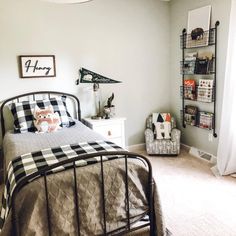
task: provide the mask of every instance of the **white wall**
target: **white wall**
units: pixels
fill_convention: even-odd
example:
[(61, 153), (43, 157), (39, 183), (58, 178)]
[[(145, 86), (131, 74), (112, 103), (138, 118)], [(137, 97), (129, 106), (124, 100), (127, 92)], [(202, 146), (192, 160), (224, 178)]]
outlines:
[[(222, 97), (224, 81), (225, 66), (228, 37), (228, 29), (231, 1), (232, 0), (201, 0), (197, 1), (193, 0), (172, 0), (170, 6), (171, 32), (171, 72), (170, 77), (171, 81), (171, 110), (178, 118), (179, 127), (181, 127), (180, 117), (181, 101), (179, 93), (180, 87), (182, 83), (182, 79), (180, 74), (179, 63), (181, 60), (182, 52), (180, 48), (179, 36), (182, 32), (182, 29), (187, 27), (187, 15), (189, 10), (195, 9), (203, 6), (210, 5), (212, 6), (212, 13), (211, 22), (213, 27), (217, 20), (221, 21), (218, 31), (218, 42), (217, 75), (217, 96), (216, 127), (216, 132), (219, 133), (222, 101)], [(212, 143), (208, 139), (208, 131), (188, 126), (187, 128), (182, 130), (182, 142), (188, 145), (196, 147), (216, 155), (217, 150), (218, 138), (213, 138)], [(210, 110), (210, 106), (198, 103), (192, 103), (203, 109)]]
[[(81, 99), (83, 116), (89, 116), (94, 114), (94, 95), (90, 86), (75, 86), (75, 81), (78, 77), (78, 71), (81, 66), (116, 80), (122, 80), (122, 84), (101, 86), (104, 101), (114, 91), (117, 115), (127, 117), (126, 127), (127, 145), (140, 143), (144, 141), (143, 134), (146, 116), (153, 111), (161, 110), (168, 111), (170, 106), (169, 77), (169, 4), (155, 0), (96, 0), (82, 5), (57, 5), (37, 0), (0, 0), (0, 100), (25, 92), (40, 90), (56, 90), (74, 93)], [(17, 56), (25, 54), (46, 55), (52, 54), (56, 56), (57, 77), (52, 79), (19, 79)]]

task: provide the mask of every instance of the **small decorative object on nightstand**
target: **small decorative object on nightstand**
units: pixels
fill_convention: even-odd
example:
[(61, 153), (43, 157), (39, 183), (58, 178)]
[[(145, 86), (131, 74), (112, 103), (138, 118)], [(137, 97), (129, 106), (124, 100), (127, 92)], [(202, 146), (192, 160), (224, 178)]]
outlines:
[(121, 118), (116, 117), (118, 118), (104, 119), (100, 120), (96, 120), (89, 118), (84, 118), (83, 121), (84, 124), (92, 129), (96, 132), (101, 134), (104, 138), (109, 140), (124, 148), (125, 148), (125, 127), (124, 123), (126, 119), (126, 118), (119, 117)]
[(107, 103), (108, 104), (104, 106), (105, 119), (109, 119), (115, 115), (115, 107), (116, 106), (112, 105), (112, 102), (114, 98), (114, 93), (112, 93), (112, 95), (108, 98)]

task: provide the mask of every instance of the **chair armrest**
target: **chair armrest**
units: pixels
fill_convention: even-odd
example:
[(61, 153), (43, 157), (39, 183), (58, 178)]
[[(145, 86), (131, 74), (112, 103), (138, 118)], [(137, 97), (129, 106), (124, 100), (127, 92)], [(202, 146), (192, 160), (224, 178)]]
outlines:
[(145, 130), (145, 143), (149, 143), (154, 141), (154, 134), (152, 130), (148, 128)]
[(152, 129), (152, 115), (149, 115), (147, 119), (146, 120), (146, 128)]
[(176, 128), (174, 128), (173, 130), (172, 128), (171, 135), (171, 140), (173, 141), (177, 141), (175, 142), (180, 143), (181, 131)]

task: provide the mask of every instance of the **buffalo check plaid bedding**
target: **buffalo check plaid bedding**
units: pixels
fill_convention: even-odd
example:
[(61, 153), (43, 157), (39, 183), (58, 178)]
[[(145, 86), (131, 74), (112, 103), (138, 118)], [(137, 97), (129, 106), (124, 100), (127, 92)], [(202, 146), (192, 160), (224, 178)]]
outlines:
[(34, 119), (33, 113), (36, 106), (36, 105), (41, 109), (49, 106), (49, 105), (53, 106), (54, 112), (56, 112), (59, 114), (61, 121), (61, 126), (64, 127), (69, 127), (75, 124), (75, 123), (72, 118), (67, 109), (66, 104), (66, 96), (60, 96), (62, 97), (57, 97), (48, 99), (31, 101), (25, 101), (21, 102), (13, 103), (9, 105), (14, 118), (14, 129), (15, 133), (35, 132), (37, 130), (33, 123)]
[[(19, 156), (9, 163), (7, 170), (7, 176), (5, 184), (4, 193), (2, 200), (2, 207), (0, 217), (0, 233), (5, 221), (11, 207), (11, 200), (13, 192), (20, 180), (27, 176), (45, 168), (58, 162), (73, 158), (83, 154), (95, 153), (101, 151), (122, 151), (123, 149), (115, 144), (111, 142), (107, 141), (95, 141), (93, 142), (87, 142), (79, 143), (68, 145), (61, 146), (56, 148), (52, 148), (44, 149), (40, 151), (29, 153)], [(76, 166), (83, 166), (99, 162), (100, 158), (94, 157), (95, 158), (83, 159), (79, 160), (75, 162)], [(58, 167), (50, 171), (54, 173), (72, 167), (73, 161), (70, 166), (66, 165)], [(103, 156), (104, 161), (118, 158), (118, 156)]]

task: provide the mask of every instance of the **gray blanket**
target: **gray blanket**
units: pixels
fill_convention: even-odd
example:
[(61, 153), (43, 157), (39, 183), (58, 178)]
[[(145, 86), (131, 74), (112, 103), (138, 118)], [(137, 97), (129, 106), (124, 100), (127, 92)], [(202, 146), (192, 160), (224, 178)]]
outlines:
[(5, 160), (6, 168), (10, 161), (16, 157), (26, 153), (59, 146), (87, 141), (88, 142), (96, 140), (104, 140), (104, 137), (82, 124), (81, 122), (77, 121), (75, 125), (69, 128), (64, 128), (56, 132), (50, 133), (31, 133), (33, 132), (15, 134), (11, 132), (7, 132), (5, 136), (3, 141), (3, 145)]

